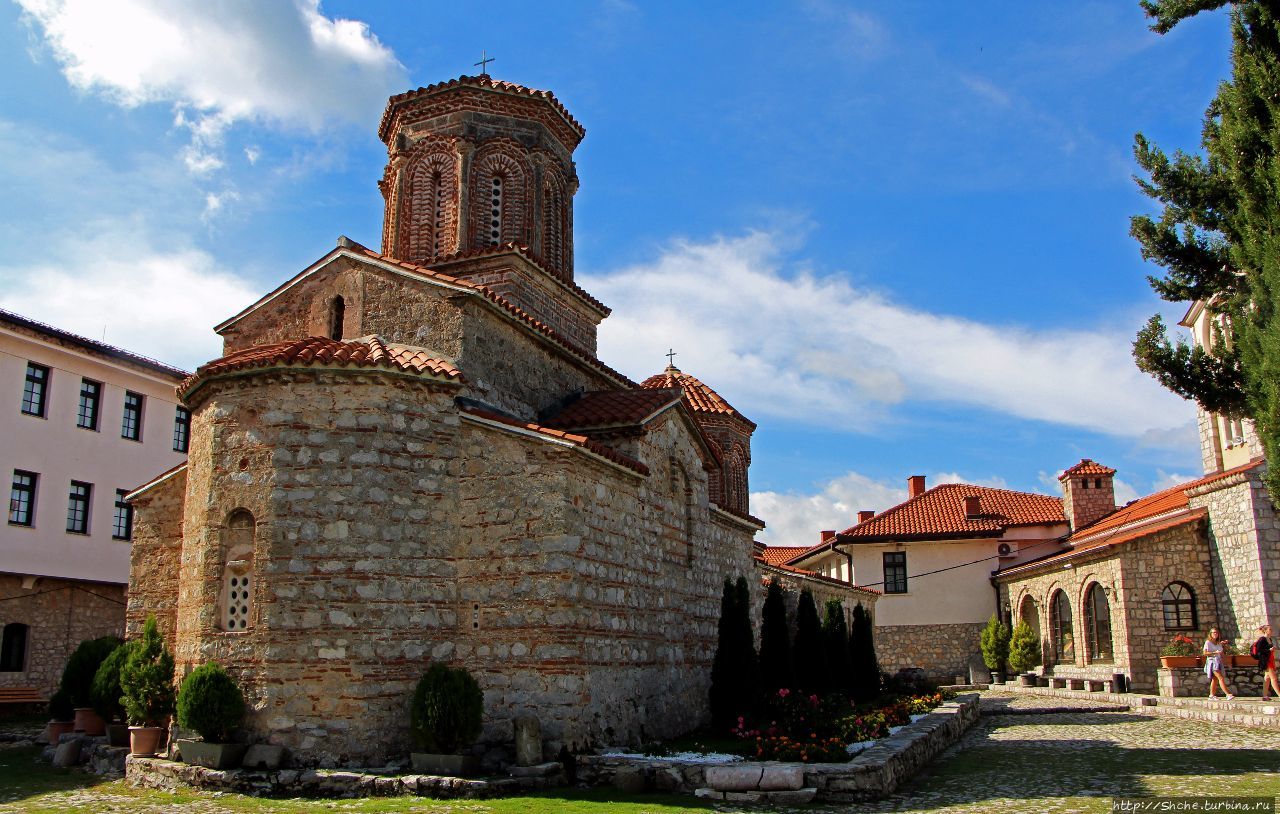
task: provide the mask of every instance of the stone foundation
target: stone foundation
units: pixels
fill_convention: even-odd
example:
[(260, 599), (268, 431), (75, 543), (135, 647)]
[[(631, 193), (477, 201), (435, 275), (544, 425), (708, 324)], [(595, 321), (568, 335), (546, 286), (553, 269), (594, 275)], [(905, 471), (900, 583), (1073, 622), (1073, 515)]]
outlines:
[(968, 675), (969, 660), (976, 655), (980, 659), (979, 637), (985, 623), (878, 626), (874, 627), (875, 647), (881, 670), (891, 675), (901, 668), (915, 667), (923, 669), (929, 678), (951, 683), (957, 675)]
[[(1186, 668), (1160, 668), (1156, 671), (1160, 697), (1208, 697), (1209, 680), (1202, 667), (1188, 667)], [(1238, 696), (1261, 697), (1263, 672), (1256, 668), (1245, 668), (1228, 667), (1223, 669), (1226, 675), (1228, 688), (1231, 693)]]

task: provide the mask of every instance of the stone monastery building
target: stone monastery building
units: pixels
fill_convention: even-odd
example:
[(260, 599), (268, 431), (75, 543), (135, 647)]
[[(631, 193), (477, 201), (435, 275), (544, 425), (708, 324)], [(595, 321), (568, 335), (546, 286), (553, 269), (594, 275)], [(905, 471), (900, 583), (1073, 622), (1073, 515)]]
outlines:
[(136, 516), (128, 615), (131, 634), (154, 611), (182, 673), (213, 659), (228, 667), (247, 693), (249, 738), (284, 744), (298, 764), (369, 765), (409, 752), (407, 707), (415, 683), (434, 659), (468, 667), (485, 690), (485, 743), (509, 743), (513, 716), (538, 716), (548, 750), (672, 735), (698, 723), (705, 706), (723, 579), (753, 573), (753, 535), (764, 525), (746, 513), (753, 424), (706, 385), (673, 367), (638, 384), (596, 358), (597, 326), (611, 311), (574, 282), (572, 202), (579, 183), (572, 156), (585, 131), (552, 94), (480, 76), (465, 77), (391, 97), (378, 131), (388, 148), (381, 252), (342, 238), (335, 249), (218, 327), (225, 355), (200, 367), (178, 390), (192, 414), (189, 460), (132, 493)]

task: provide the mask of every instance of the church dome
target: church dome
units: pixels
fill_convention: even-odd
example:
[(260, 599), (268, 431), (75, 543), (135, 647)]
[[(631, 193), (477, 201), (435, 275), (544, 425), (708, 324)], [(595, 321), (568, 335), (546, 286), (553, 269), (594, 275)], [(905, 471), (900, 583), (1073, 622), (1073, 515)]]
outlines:
[(650, 377), (641, 382), (641, 387), (648, 389), (680, 388), (683, 392), (687, 406), (695, 413), (711, 414), (735, 417), (754, 429), (757, 424), (748, 419), (733, 407), (713, 389), (697, 378), (682, 371), (673, 365), (669, 365), (662, 373)]

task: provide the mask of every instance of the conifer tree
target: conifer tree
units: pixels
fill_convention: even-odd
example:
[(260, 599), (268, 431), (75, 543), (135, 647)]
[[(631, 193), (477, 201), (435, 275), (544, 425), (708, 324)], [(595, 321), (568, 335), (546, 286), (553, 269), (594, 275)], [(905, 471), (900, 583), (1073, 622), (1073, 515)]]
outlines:
[(768, 584), (761, 620), (760, 670), (761, 689), (766, 693), (773, 693), (782, 688), (790, 688), (794, 685), (792, 655), (784, 595), (780, 584), (775, 578)]
[(736, 635), (743, 653), (741, 684), (741, 703), (744, 709), (749, 709), (758, 697), (760, 678), (759, 666), (755, 641), (755, 630), (752, 620), (752, 604), (749, 584), (745, 576), (740, 575), (737, 579), (735, 587), (736, 599)]
[(852, 675), (849, 646), (849, 633), (841, 600), (830, 599), (826, 602), (823, 629), (829, 677), (829, 689), (844, 692), (852, 692)]
[[(1132, 218), (1131, 233), (1141, 245), (1143, 257), (1165, 268), (1164, 276), (1149, 278), (1154, 291), (1166, 301), (1200, 301), (1221, 328), (1211, 348), (1171, 342), (1159, 317), (1152, 317), (1133, 343), (1136, 364), (1175, 393), (1195, 400), (1205, 409), (1232, 417), (1252, 417), (1269, 459), (1280, 460), (1280, 157), (1280, 8), (1266, 0), (1141, 0), (1155, 32), (1163, 34), (1194, 15), (1230, 6), (1232, 34), (1231, 79), (1221, 84), (1204, 117), (1200, 156), (1177, 151), (1171, 158), (1138, 133), (1134, 153), (1147, 178), (1137, 181), (1144, 192), (1162, 206), (1158, 219), (1143, 215)], [(1273, 498), (1280, 497), (1280, 468), (1273, 468), (1267, 477)]]
[(796, 623), (797, 627), (793, 651), (796, 687), (810, 693), (824, 692), (828, 687), (829, 682), (823, 633), (815, 602), (811, 592), (806, 588), (801, 591), (798, 603)]
[(745, 578), (739, 577), (737, 583), (726, 577), (723, 587), (717, 646), (713, 662), (709, 698), (713, 726), (720, 730), (731, 727), (738, 716), (749, 712), (754, 701), (756, 690), (756, 671), (754, 641), (750, 620), (750, 602)]
[(854, 607), (849, 645), (852, 674), (852, 689), (854, 700), (860, 703), (872, 701), (878, 696), (880, 689), (880, 672), (874, 646), (872, 619), (860, 602)]

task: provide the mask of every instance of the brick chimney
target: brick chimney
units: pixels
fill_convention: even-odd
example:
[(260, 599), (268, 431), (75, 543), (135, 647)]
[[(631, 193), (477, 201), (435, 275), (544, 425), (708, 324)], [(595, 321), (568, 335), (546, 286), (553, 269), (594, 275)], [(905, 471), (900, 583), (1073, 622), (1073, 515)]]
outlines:
[(922, 475), (915, 475), (907, 477), (909, 498), (914, 498), (926, 491), (926, 478)]
[(1115, 470), (1085, 457), (1058, 477), (1063, 489), (1064, 513), (1072, 532), (1084, 527), (1115, 511), (1114, 482)]
[(860, 510), (857, 514), (857, 522), (860, 524), (865, 522), (871, 519), (875, 516), (875, 512), (872, 510)]
[(820, 543), (826, 543), (836, 536), (836, 530), (822, 530), (820, 533)]
[(964, 507), (966, 519), (973, 519), (981, 517), (982, 513), (980, 496), (976, 495), (969, 495), (964, 497)]

